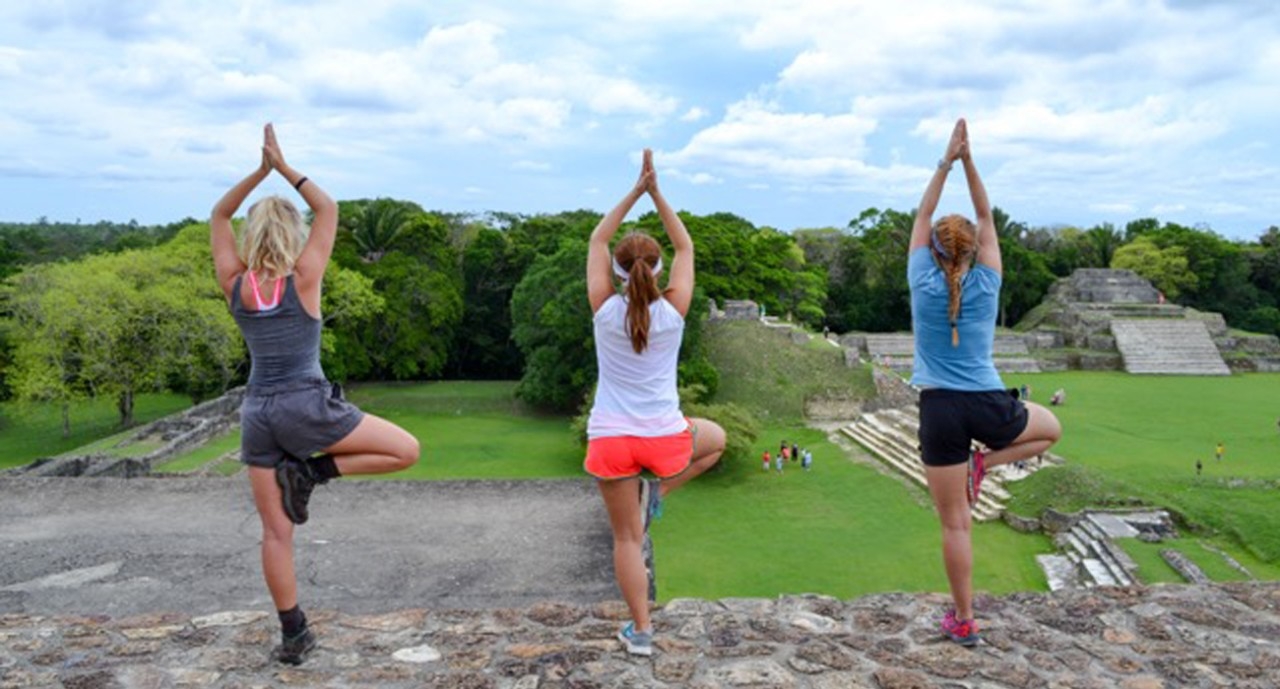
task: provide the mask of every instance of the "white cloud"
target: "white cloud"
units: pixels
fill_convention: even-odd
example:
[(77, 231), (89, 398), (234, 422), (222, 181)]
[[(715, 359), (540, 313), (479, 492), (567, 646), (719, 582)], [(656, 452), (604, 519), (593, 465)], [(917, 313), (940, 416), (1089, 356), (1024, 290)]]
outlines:
[(678, 118), (684, 122), (696, 122), (705, 118), (709, 113), (704, 109), (694, 105)]

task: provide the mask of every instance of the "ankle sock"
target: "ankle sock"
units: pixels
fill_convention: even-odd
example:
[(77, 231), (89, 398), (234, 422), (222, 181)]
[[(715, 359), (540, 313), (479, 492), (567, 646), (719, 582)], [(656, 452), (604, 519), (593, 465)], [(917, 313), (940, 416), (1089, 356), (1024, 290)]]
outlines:
[(278, 616), (280, 620), (284, 636), (292, 638), (296, 636), (306, 629), (306, 617), (296, 604), (293, 608), (283, 611), (278, 611)]
[(328, 454), (324, 454), (313, 457), (308, 460), (313, 472), (321, 482), (340, 477), (341, 474), (332, 455)]

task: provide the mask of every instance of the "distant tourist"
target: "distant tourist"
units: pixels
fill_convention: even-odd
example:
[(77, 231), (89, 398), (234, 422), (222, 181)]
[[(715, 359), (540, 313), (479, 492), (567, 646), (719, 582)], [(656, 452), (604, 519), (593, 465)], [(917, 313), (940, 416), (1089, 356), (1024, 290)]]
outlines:
[(781, 449), (779, 455), (780, 458), (785, 461), (789, 461), (792, 457), (791, 450), (790, 446), (784, 444)]
[[(723, 428), (706, 419), (686, 418), (681, 411), (677, 391), (677, 361), (694, 285), (694, 245), (684, 224), (660, 192), (650, 150), (645, 150), (638, 180), (617, 205), (601, 219), (590, 236), (586, 270), (587, 291), (593, 314), (593, 330), (599, 374), (594, 403), (587, 420), (588, 447), (583, 468), (597, 480), (613, 533), (615, 575), (632, 619), (617, 635), (629, 654), (647, 656), (653, 654), (653, 631), (648, 602), (650, 569), (646, 574), (644, 546), (650, 521), (658, 514), (663, 497), (715, 464), (726, 446)], [(633, 205), (646, 194), (651, 198), (673, 250), (666, 290), (659, 289), (659, 277), (664, 267), (661, 246), (652, 237), (638, 232), (625, 235), (610, 251), (610, 242)], [(639, 477), (644, 469), (659, 477), (654, 481)]]
[(1215, 456), (1216, 460), (1220, 462), (1223, 458), (1225, 453), (1225, 446), (1223, 441), (1219, 441), (1216, 447), (1215, 452)]
[(769, 451), (765, 450), (762, 457), (762, 469), (767, 472), (771, 466), (771, 456)]
[(1201, 475), (1202, 471), (1202, 462), (1198, 457), (1195, 465), (1197, 476)]
[[(315, 486), (343, 475), (390, 473), (413, 465), (420, 458), (417, 439), (393, 423), (363, 412), (342, 398), (339, 387), (328, 382), (320, 365), (321, 319), (321, 285), (335, 240), (338, 213), (336, 204), (316, 183), (287, 165), (271, 124), (265, 126), (261, 162), (257, 169), (229, 190), (214, 206), (210, 222), (212, 254), (216, 277), (248, 347), (252, 364), (241, 412), (241, 460), (248, 465), (249, 480), (263, 529), (261, 552), (264, 575), (282, 627), (282, 644), (273, 653), (278, 662), (300, 665), (317, 642), (298, 603), (293, 548), (294, 525), (308, 521), (308, 501)], [(280, 174), (301, 195), (314, 216), (308, 233), (294, 204), (277, 196), (266, 197), (250, 206), (239, 251), (232, 225), (233, 216), (251, 192), (273, 172)]]
[(823, 331), (823, 335), (824, 339), (830, 339), (830, 327), (825, 325), (824, 326)]
[(1064, 388), (1059, 388), (1052, 394), (1050, 401), (1051, 406), (1061, 406), (1065, 404), (1066, 393)]
[(812, 457), (812, 453), (809, 449), (805, 449), (803, 452), (802, 468), (806, 471), (809, 471), (812, 465), (813, 458)]
[[(910, 242), (907, 275), (911, 298), (914, 345), (912, 384), (921, 388), (919, 436), (927, 481), (941, 522), (943, 558), (954, 604), (940, 622), (947, 639), (969, 647), (980, 641), (973, 611), (971, 517), (987, 468), (1032, 457), (1048, 449), (1060, 437), (1061, 427), (1052, 413), (1040, 405), (1015, 399), (1001, 380), (993, 362), (994, 336), (1002, 278), (1002, 259), (991, 206), (971, 155), (965, 120), (958, 120), (943, 155), (926, 187), (914, 221)], [(932, 221), (947, 177), (956, 160), (962, 163), (977, 223), (955, 214)], [(976, 440), (991, 450), (970, 454), (970, 444)]]
[(1030, 393), (1031, 395), (1031, 390), (1030, 386), (1024, 383), (1020, 387), (1020, 396), (1022, 400), (1027, 401), (1031, 400)]
[(779, 473), (783, 473), (784, 469), (785, 459), (785, 455), (780, 454), (775, 458), (776, 470)]
[(800, 449), (797, 444), (793, 443), (791, 446), (791, 450), (790, 457), (791, 461), (797, 461), (799, 458), (799, 453)]

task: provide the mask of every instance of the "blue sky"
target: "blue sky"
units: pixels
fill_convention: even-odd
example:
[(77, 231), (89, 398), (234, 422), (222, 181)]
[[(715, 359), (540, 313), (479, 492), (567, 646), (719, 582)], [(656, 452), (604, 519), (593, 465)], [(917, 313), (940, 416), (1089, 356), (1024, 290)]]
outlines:
[[(206, 215), (219, 194), (257, 164), (262, 123), (273, 121), (289, 162), (341, 199), (392, 196), (444, 211), (546, 212), (612, 206), (634, 180), (641, 148), (652, 147), (664, 191), (675, 206), (699, 213), (727, 211), (779, 229), (843, 226), (867, 207), (913, 209), (957, 116), (968, 117), (973, 152), (994, 203), (1030, 225), (1124, 223), (1139, 216), (1209, 227), (1228, 237), (1252, 239), (1280, 220), (1280, 6), (1269, 0), (1046, 0), (1037, 2), (701, 0), (511, 2), (299, 1), (8, 0), (0, 12), (0, 221), (131, 219), (150, 224)], [(953, 174), (941, 211), (968, 211), (962, 177)], [(292, 193), (278, 181), (263, 190)]]

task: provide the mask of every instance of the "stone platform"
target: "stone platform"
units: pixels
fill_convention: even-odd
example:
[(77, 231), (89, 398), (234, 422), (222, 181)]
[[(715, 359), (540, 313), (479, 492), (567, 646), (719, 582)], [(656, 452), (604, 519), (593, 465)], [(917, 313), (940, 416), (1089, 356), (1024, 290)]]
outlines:
[[(610, 531), (598, 491), (589, 479), (505, 481), (335, 481), (317, 488), (311, 503), (311, 521), (295, 530), (299, 594), (305, 606), (331, 608), (356, 613), (407, 607), (465, 608), (522, 606), (551, 597), (591, 603), (615, 596)], [(271, 609), (258, 558), (261, 529), (246, 478), (0, 478), (0, 613), (93, 613), (121, 617), (161, 610), (179, 610), (193, 616), (228, 609)]]
[(484, 689), (589, 689), (611, 687), (834, 689), (965, 687), (1071, 689), (1275, 688), (1280, 671), (1280, 583), (1122, 588), (978, 598), (977, 609), (985, 643), (968, 650), (941, 639), (935, 622), (947, 599), (937, 594), (879, 594), (845, 602), (822, 596), (787, 596), (776, 599), (673, 600), (655, 614), (657, 651), (653, 659), (628, 657), (613, 637), (626, 615), (621, 603), (577, 604), (546, 602), (516, 609), (476, 610), (411, 609), (364, 615), (318, 610), (310, 614), (320, 645), (305, 665), (295, 668), (276, 664), (267, 658), (279, 627), (264, 611), (227, 611), (201, 616), (161, 612), (123, 617), (71, 615), (0, 615), (0, 686), (15, 688), (211, 687), (230, 688), (293, 686)]

